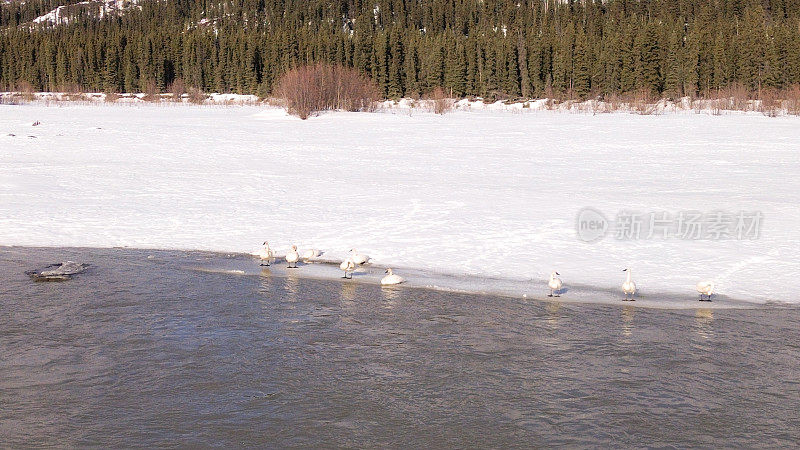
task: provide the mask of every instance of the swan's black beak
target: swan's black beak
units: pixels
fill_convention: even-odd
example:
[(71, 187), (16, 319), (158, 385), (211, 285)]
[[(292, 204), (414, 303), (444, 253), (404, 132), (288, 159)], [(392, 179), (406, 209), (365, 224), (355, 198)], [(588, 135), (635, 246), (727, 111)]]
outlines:
[(556, 272), (556, 275), (559, 275), (560, 277), (560, 273)]
[(625, 271), (627, 271), (627, 269), (623, 269), (623, 273)]
[(386, 270), (385, 271), (384, 273), (388, 273), (388, 269)]

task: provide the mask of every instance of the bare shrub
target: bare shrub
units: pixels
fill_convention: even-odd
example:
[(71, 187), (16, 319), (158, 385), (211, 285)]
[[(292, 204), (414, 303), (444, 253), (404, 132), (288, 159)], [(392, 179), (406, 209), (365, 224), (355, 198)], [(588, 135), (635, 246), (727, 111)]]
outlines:
[(77, 101), (84, 100), (83, 92), (80, 86), (76, 83), (66, 83), (59, 86), (58, 89), (60, 92), (64, 94), (63, 99), (70, 101)]
[(769, 88), (761, 90), (759, 97), (759, 111), (770, 117), (777, 117), (780, 113), (782, 109), (782, 102), (780, 99), (780, 94), (777, 89)]
[(650, 89), (640, 89), (630, 93), (631, 102), (630, 100), (631, 109), (641, 115), (650, 115), (655, 112), (657, 105), (657, 100)]
[(116, 101), (119, 100), (120, 96), (119, 94), (111, 92), (105, 94), (105, 102), (112, 103), (118, 102)]
[(621, 108), (622, 101), (619, 95), (615, 94), (608, 94), (603, 96), (603, 107), (602, 112), (607, 113), (614, 112)]
[(282, 100), (289, 113), (305, 119), (318, 112), (329, 110), (364, 111), (371, 111), (375, 109), (375, 103), (380, 97), (379, 88), (373, 80), (354, 69), (332, 64), (319, 63), (293, 69), (284, 74), (276, 84), (275, 95)]
[(65, 84), (64, 84), (59, 87), (59, 91), (69, 95), (75, 95), (80, 94), (82, 93), (82, 89), (80, 87), (77, 83), (67, 83)]
[(160, 101), (159, 91), (157, 84), (155, 80), (150, 79), (146, 82), (145, 87), (145, 95), (143, 100), (151, 102), (156, 102)]
[(191, 103), (200, 105), (204, 103), (206, 99), (206, 95), (200, 89), (196, 88), (190, 88), (188, 91), (188, 99)]
[(443, 88), (439, 87), (436, 87), (429, 96), (429, 98), (432, 102), (433, 112), (437, 114), (444, 114), (451, 111), (454, 106), (453, 100), (449, 98)]
[(723, 110), (729, 110), (726, 103), (727, 99), (718, 98), (711, 101), (712, 108), (711, 109), (711, 114), (715, 116), (721, 116)]
[(749, 110), (751, 105), (750, 100), (750, 93), (744, 85), (740, 83), (731, 83), (731, 84), (718, 90), (717, 95), (718, 104), (719, 109), (739, 111), (745, 111)]
[(787, 113), (793, 115), (800, 115), (800, 85), (796, 84), (785, 90), (785, 93)]
[(21, 81), (17, 83), (17, 90), (20, 94), (24, 102), (30, 102), (35, 100), (34, 90), (32, 84), (26, 81)]
[(172, 94), (172, 100), (177, 102), (181, 101), (184, 93), (186, 93), (186, 87), (184, 82), (181, 78), (177, 78), (168, 86), (167, 90)]
[(0, 94), (0, 104), (5, 105), (18, 105), (22, 104), (21, 102), (16, 95), (12, 94), (7, 94), (4, 93)]

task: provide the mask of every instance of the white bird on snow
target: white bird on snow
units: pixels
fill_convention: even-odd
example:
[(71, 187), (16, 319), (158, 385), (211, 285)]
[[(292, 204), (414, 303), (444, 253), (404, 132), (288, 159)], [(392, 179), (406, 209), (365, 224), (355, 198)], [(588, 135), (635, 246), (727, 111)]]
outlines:
[[(355, 270), (356, 266), (355, 262), (350, 258), (346, 258), (340, 265), (340, 269), (344, 271), (344, 275), (342, 278), (348, 279), (352, 279), (352, 274)], [(350, 271), (350, 277), (347, 276)]]
[[(636, 287), (635, 283), (631, 280), (631, 270), (626, 268), (622, 270), (627, 272), (626, 281), (622, 285), (622, 289), (625, 294), (625, 301), (635, 301), (635, 299), (633, 298), (636, 291)], [(628, 299), (628, 295), (630, 295), (630, 299)]]
[(368, 255), (363, 254), (359, 254), (356, 249), (352, 249), (350, 250), (351, 254), (350, 258), (355, 264), (359, 265), (363, 265), (366, 264), (369, 260), (370, 259)]
[(300, 258), (296, 245), (292, 245), (291, 250), (286, 254), (285, 259), (288, 264), (287, 268), (297, 268), (297, 263)]
[(700, 301), (706, 301), (710, 302), (714, 291), (714, 281), (701, 281), (697, 283), (696, 288), (700, 295)]
[(274, 255), (267, 241), (263, 242), (263, 247), (256, 252), (256, 255), (260, 257), (261, 261), (261, 266), (268, 266), (275, 261)]
[(547, 297), (561, 297), (558, 293), (562, 287), (562, 282), (557, 276), (561, 275), (558, 272), (552, 272), (549, 279), (548, 286), (550, 289), (550, 293)]
[(304, 262), (308, 262), (312, 259), (319, 257), (322, 253), (317, 249), (309, 249), (305, 251), (304, 250), (302, 257)]
[(381, 285), (396, 285), (405, 282), (404, 278), (398, 275), (394, 274), (391, 268), (387, 268), (385, 272), (387, 275), (383, 277), (380, 281)]

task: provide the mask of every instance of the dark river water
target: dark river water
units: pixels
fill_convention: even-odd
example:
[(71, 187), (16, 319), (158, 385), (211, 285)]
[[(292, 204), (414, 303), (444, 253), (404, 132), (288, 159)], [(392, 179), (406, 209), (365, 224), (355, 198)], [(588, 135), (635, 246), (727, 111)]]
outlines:
[[(347, 281), (318, 280), (273, 274), (239, 275), (193, 270), (199, 265), (211, 267), (225, 255), (163, 251), (0, 248), (0, 444), (4, 447), (189, 447), (392, 447), (413, 448), (569, 446), (583, 447), (686, 446), (791, 447), (800, 443), (800, 308), (775, 306), (752, 309), (653, 310), (633, 306), (562, 304), (411, 289), (389, 289)], [(93, 265), (70, 281), (34, 284), (23, 272), (69, 259)]]

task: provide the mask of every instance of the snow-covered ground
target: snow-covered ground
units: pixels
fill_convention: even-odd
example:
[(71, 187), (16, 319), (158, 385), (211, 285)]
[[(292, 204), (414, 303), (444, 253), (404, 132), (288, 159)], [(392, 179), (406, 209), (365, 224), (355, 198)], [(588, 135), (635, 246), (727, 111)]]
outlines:
[[(551, 270), (558, 270), (565, 284), (617, 291), (624, 278), (623, 268), (630, 267), (643, 296), (672, 295), (695, 299), (694, 283), (711, 278), (722, 296), (756, 302), (800, 302), (800, 118), (737, 114), (718, 116), (690, 114), (641, 115), (625, 114), (570, 114), (548, 111), (461, 110), (442, 116), (402, 109), (373, 113), (329, 113), (303, 122), (269, 107), (209, 107), (181, 105), (65, 105), (0, 106), (0, 245), (113, 246), (195, 249), (248, 252), (266, 239), (281, 250), (292, 244), (323, 249), (327, 258), (342, 258), (353, 247), (372, 256), (378, 264), (452, 274), (534, 281), (532, 290), (540, 293)], [(759, 238), (708, 240), (669, 238), (616, 239), (613, 231), (594, 244), (581, 241), (576, 234), (576, 216), (583, 207), (593, 207), (613, 222), (620, 211), (638, 211), (647, 223), (650, 211), (676, 216), (685, 211), (763, 214)]]

